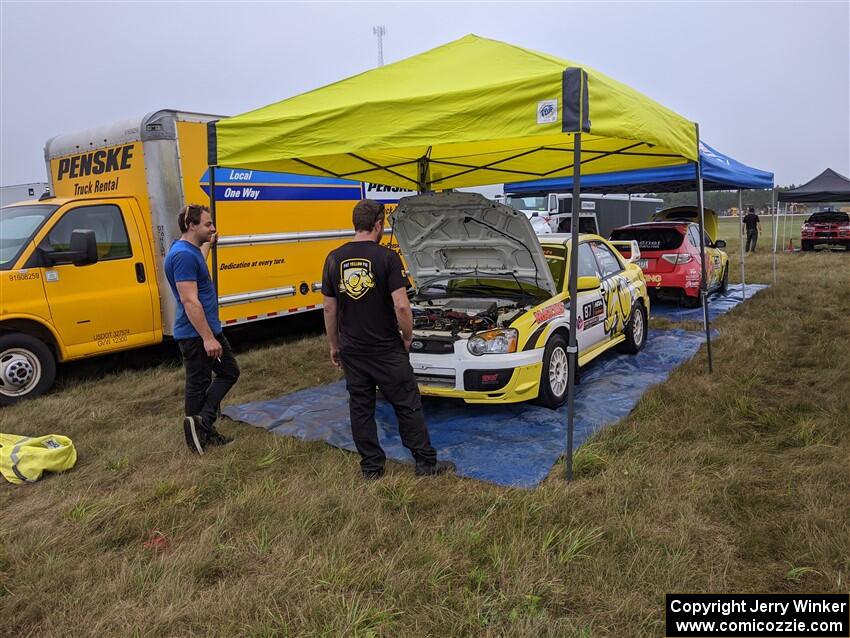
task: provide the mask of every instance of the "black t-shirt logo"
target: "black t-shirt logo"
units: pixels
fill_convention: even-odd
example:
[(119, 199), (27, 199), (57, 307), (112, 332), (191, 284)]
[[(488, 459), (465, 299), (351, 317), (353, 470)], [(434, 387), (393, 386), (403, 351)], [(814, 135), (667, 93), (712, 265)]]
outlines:
[(375, 287), (375, 281), (370, 260), (358, 258), (359, 259), (348, 259), (343, 261), (340, 267), (341, 279), (340, 292), (344, 292), (353, 299), (358, 299), (364, 295), (371, 289)]

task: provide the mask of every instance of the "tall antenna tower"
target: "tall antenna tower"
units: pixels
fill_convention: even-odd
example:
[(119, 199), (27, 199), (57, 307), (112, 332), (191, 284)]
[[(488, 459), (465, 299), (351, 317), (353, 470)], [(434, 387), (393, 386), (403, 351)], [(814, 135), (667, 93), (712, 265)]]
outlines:
[(373, 27), (373, 34), (377, 36), (378, 42), (378, 66), (380, 67), (384, 65), (383, 58), (383, 37), (387, 32), (385, 25), (378, 25)]

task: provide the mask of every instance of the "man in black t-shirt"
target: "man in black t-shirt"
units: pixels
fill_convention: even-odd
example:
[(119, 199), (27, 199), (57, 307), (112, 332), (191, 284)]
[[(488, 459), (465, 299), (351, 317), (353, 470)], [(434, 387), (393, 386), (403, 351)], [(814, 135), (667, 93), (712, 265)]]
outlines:
[(424, 419), (420, 397), (408, 354), (412, 338), (413, 322), (401, 260), (394, 251), (379, 245), (384, 231), (384, 205), (372, 200), (360, 200), (353, 211), (354, 240), (332, 251), (326, 259), (323, 271), (324, 316), (332, 363), (344, 370), (349, 397), (352, 437), (360, 455), (363, 476), (368, 479), (378, 479), (384, 474), (385, 454), (379, 443), (375, 419), (376, 385), (393, 407), (398, 421), (402, 443), (411, 451), (416, 463), (415, 475), (424, 476), (441, 474), (454, 469), (454, 463), (437, 460)]
[(749, 207), (747, 215), (743, 217), (742, 222), (746, 228), (746, 252), (756, 252), (756, 246), (759, 234), (761, 230), (760, 218), (754, 211), (754, 207)]

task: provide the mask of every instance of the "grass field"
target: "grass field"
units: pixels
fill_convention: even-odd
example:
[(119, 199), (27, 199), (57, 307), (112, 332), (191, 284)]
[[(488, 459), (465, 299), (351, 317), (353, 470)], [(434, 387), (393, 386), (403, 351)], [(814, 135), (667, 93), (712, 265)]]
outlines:
[[(629, 417), (597, 435), (576, 455), (577, 480), (566, 485), (561, 463), (535, 491), (508, 489), (455, 477), (416, 479), (409, 466), (391, 464), (383, 481), (360, 481), (357, 456), (319, 443), (303, 443), (225, 421), (221, 429), (237, 441), (198, 459), (186, 450), (180, 425), (183, 374), (172, 348), (164, 347), (66, 368), (54, 393), (0, 411), (0, 431), (31, 435), (58, 432), (73, 437), (80, 455), (76, 469), (27, 486), (0, 485), (0, 612), (5, 630), (17, 636), (615, 636), (662, 635), (664, 592), (847, 592), (850, 562), (850, 254), (778, 253), (778, 283), (715, 322), (722, 336), (714, 341), (715, 373), (707, 375), (704, 349), (663, 383), (649, 390)], [(268, 398), (337, 379), (316, 326), (302, 318), (296, 339), (268, 333), (293, 327), (281, 322), (235, 339), (243, 375), (227, 402)], [(762, 251), (747, 258), (748, 281), (770, 283), (772, 258), (765, 240)], [(734, 225), (728, 238), (733, 283), (740, 275)]]

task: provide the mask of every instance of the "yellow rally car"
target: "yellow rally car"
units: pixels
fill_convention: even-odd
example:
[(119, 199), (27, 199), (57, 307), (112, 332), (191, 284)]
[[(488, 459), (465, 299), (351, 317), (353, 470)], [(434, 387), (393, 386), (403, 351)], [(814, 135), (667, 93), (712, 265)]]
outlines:
[[(507, 403), (538, 399), (541, 404), (554, 408), (566, 401), (568, 376), (567, 353), (569, 318), (568, 267), (571, 244), (570, 235), (536, 235), (527, 217), (520, 211), (491, 201), (478, 194), (450, 192), (403, 198), (393, 216), (393, 229), (415, 286), (410, 292), (414, 318), (414, 335), (410, 359), (423, 395), (463, 398), (468, 403)], [(605, 239), (588, 233), (580, 237), (577, 333), (580, 366), (613, 347), (636, 354), (646, 341), (649, 300), (643, 273), (638, 266), (626, 261)]]

